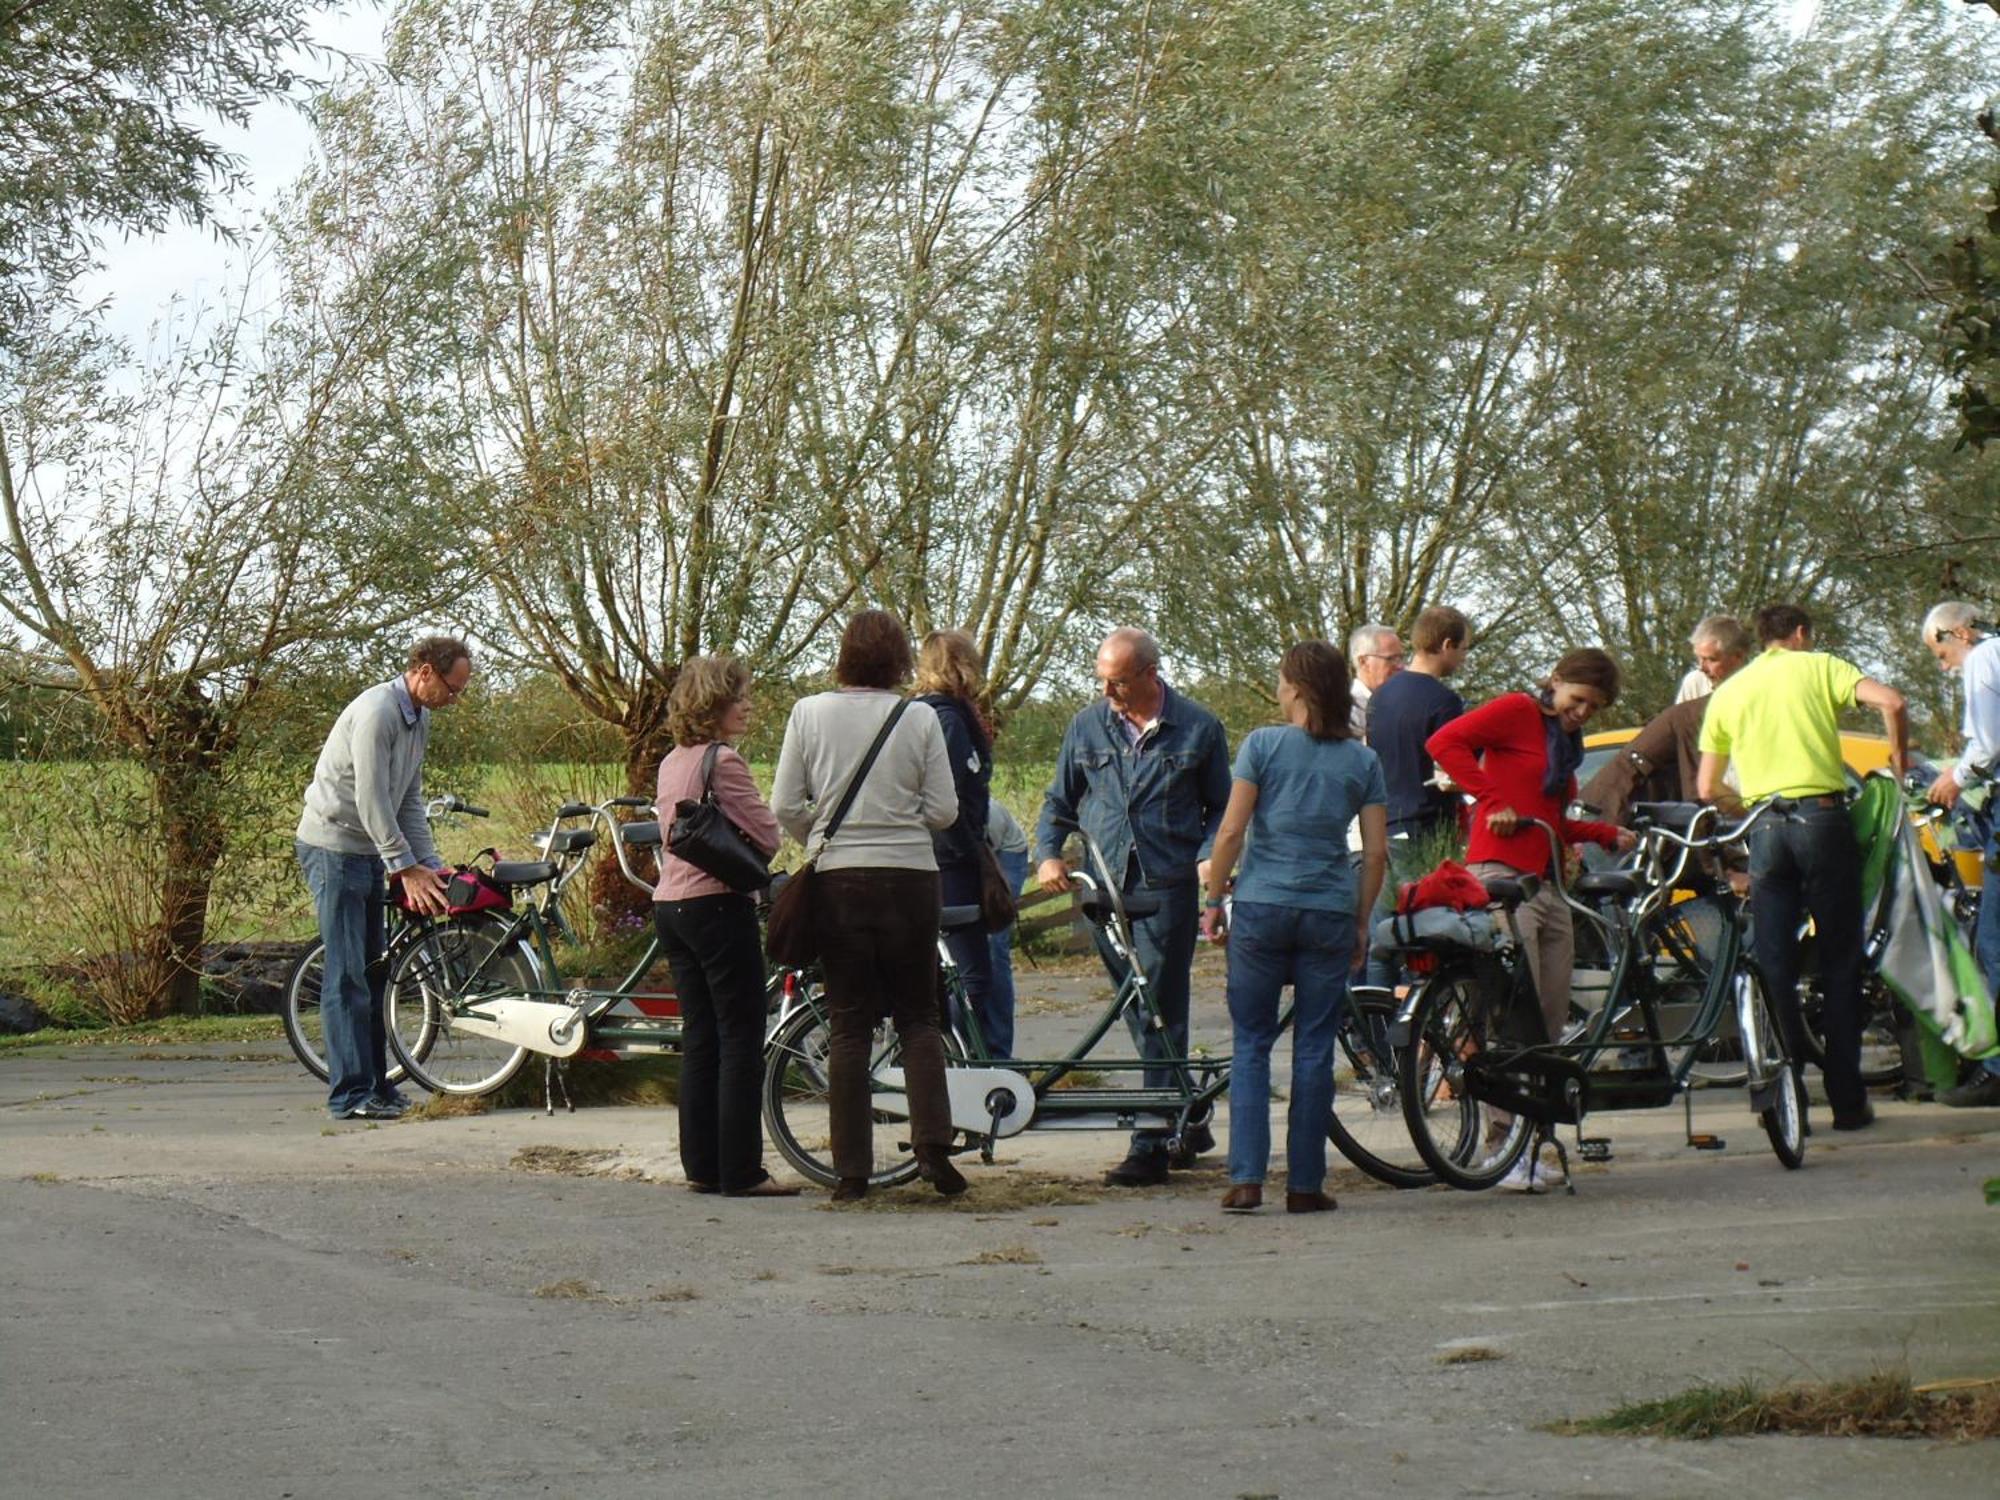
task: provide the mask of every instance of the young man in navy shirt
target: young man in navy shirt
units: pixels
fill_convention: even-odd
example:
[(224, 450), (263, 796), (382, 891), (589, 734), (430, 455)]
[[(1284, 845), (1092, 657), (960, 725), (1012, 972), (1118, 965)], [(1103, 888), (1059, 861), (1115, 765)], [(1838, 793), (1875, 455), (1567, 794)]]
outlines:
[[(1392, 912), (1398, 885), (1419, 878), (1445, 857), (1457, 857), (1462, 850), (1459, 794), (1432, 785), (1436, 767), (1423, 746), (1433, 733), (1465, 712), (1464, 700), (1446, 684), (1465, 661), (1471, 628), (1465, 614), (1448, 606), (1431, 606), (1420, 613), (1409, 638), (1414, 654), (1408, 666), (1376, 688), (1368, 704), (1367, 742), (1381, 761), (1388, 794), (1389, 872), (1377, 911)], [(1394, 969), (1384, 958), (1370, 957), (1368, 979), (1371, 984), (1394, 984)]]

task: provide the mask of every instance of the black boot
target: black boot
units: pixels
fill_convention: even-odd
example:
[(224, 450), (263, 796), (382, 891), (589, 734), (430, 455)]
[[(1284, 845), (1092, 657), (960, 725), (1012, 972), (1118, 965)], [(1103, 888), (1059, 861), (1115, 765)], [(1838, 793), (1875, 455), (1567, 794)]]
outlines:
[(920, 1178), (932, 1184), (940, 1196), (955, 1196), (966, 1191), (969, 1184), (950, 1159), (949, 1154), (945, 1147), (920, 1145), (913, 1148)]

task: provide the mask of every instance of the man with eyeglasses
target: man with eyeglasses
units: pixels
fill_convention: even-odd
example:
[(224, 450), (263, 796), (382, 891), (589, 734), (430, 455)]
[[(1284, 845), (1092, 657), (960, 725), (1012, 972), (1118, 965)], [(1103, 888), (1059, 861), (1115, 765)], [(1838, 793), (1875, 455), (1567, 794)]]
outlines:
[(1404, 667), (1406, 658), (1403, 644), (1394, 629), (1386, 625), (1369, 622), (1350, 633), (1348, 648), (1351, 672), (1352, 722), (1354, 736), (1366, 743), (1369, 703), (1373, 693)]
[(320, 1005), (329, 1075), (328, 1109), (335, 1119), (394, 1120), (408, 1105), (387, 1080), (383, 956), (386, 946), (386, 879), (399, 881), (406, 904), (423, 914), (444, 915), (446, 878), (426, 821), (421, 780), (431, 711), (451, 706), (464, 693), (474, 670), (466, 643), (451, 636), (427, 636), (412, 645), (403, 674), (360, 693), (339, 715), (319, 757), (296, 834), (296, 855), (313, 898), (325, 955)]
[[(1921, 627), (1925, 644), (1946, 674), (1960, 674), (1964, 691), (1963, 747), (1956, 766), (1941, 771), (1927, 792), (1928, 799), (1939, 806), (1955, 807), (1967, 789), (1989, 781), (2000, 762), (2000, 639), (1969, 603), (1945, 602), (1931, 608)], [(2000, 828), (1996, 828), (1993, 805), (1989, 802), (1976, 819), (1986, 835), (1984, 869), (1974, 942), (1975, 953), (1990, 993), (2000, 996)], [(1971, 1080), (1937, 1095), (1939, 1102), (1956, 1107), (2000, 1107), (2000, 1059), (1988, 1060)]]
[(1753, 644), (1749, 632), (1737, 618), (1727, 615), (1712, 615), (1701, 620), (1690, 635), (1688, 642), (1697, 664), (1684, 675), (1676, 694), (1676, 703), (1685, 703), (1706, 697), (1744, 665), (1753, 653)]
[[(1102, 696), (1075, 716), (1066, 731), (1036, 830), (1037, 879), (1044, 890), (1065, 891), (1072, 885), (1061, 851), (1070, 834), (1080, 829), (1102, 850), (1108, 873), (1127, 895), (1143, 891), (1161, 898), (1158, 912), (1131, 921), (1134, 950), (1164, 1023), (1164, 1034), (1148, 1030), (1135, 1012), (1127, 1017), (1140, 1057), (1148, 1059), (1186, 1056), (1192, 963), (1200, 914), (1200, 885), (1231, 788), (1227, 736), (1215, 715), (1173, 690), (1160, 676), (1158, 643), (1142, 629), (1120, 628), (1104, 638), (1094, 665)], [(1166, 1129), (1136, 1129), (1127, 1158), (1105, 1175), (1111, 1186), (1153, 1186), (1166, 1181), (1169, 1166), (1188, 1166), (1215, 1142), (1208, 1126), (1195, 1124), (1172, 1157)], [(1100, 955), (1115, 984), (1125, 979), (1125, 966), (1099, 936)], [(1177, 1077), (1171, 1069), (1147, 1068), (1143, 1079), (1150, 1088), (1173, 1088)]]

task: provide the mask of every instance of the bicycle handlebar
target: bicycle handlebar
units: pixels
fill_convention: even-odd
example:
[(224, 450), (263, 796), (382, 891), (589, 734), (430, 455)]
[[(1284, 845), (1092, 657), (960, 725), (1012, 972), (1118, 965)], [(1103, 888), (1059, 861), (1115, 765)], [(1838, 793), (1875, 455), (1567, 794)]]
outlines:
[(1711, 823), (1720, 818), (1720, 810), (1712, 804), (1704, 804), (1689, 822), (1689, 831), (1684, 836), (1661, 823), (1648, 822), (1640, 832), (1642, 837), (1656, 837), (1690, 850), (1712, 850), (1741, 842), (1744, 836), (1765, 814), (1773, 804), (1768, 800), (1755, 806), (1733, 827), (1697, 834), (1695, 830), (1703, 827), (1705, 821)]
[(455, 794), (443, 794), (427, 801), (425, 812), (427, 819), (434, 820), (445, 815), (458, 814), (481, 818), (490, 816), (489, 809), (471, 804)]

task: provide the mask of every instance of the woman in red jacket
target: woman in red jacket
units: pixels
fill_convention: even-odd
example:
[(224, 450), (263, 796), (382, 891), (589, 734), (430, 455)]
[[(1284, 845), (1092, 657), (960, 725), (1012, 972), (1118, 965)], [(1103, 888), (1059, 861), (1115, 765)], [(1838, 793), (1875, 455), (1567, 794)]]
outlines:
[(1462, 790), (1474, 797), (1466, 856), (1471, 871), (1481, 877), (1543, 876), (1543, 889), (1514, 916), (1552, 1041), (1567, 1020), (1574, 960), (1572, 919), (1550, 870), (1551, 850), (1546, 834), (1526, 822), (1536, 818), (1557, 829), (1565, 844), (1588, 841), (1623, 851), (1634, 847), (1634, 835), (1611, 824), (1570, 820), (1564, 812), (1576, 793), (1575, 771), (1583, 756), (1581, 728), (1595, 713), (1615, 701), (1621, 684), (1618, 666), (1605, 651), (1585, 647), (1563, 655), (1539, 693), (1517, 692), (1503, 695), (1447, 724), (1428, 739), (1425, 750)]

